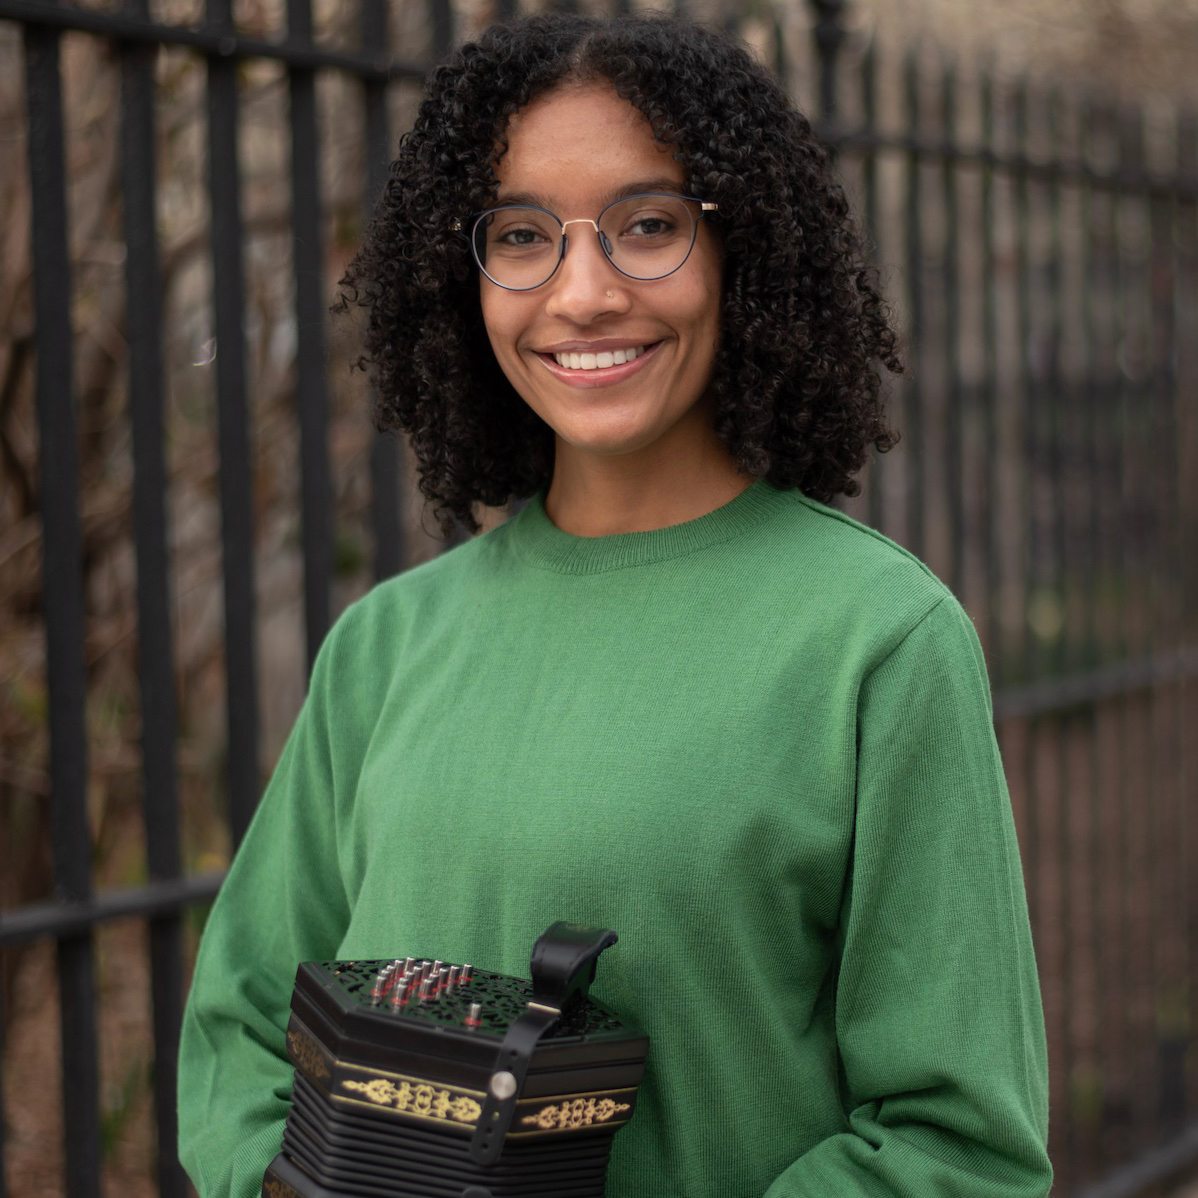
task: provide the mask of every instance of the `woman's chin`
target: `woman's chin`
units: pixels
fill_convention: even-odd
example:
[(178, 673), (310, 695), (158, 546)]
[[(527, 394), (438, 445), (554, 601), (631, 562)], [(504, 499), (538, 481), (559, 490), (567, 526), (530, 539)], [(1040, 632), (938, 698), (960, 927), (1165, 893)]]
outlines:
[(584, 458), (607, 459), (640, 453), (652, 445), (658, 438), (654, 432), (640, 427), (630, 427), (619, 424), (603, 424), (582, 429), (572, 428), (557, 431), (558, 458), (560, 463), (563, 456)]

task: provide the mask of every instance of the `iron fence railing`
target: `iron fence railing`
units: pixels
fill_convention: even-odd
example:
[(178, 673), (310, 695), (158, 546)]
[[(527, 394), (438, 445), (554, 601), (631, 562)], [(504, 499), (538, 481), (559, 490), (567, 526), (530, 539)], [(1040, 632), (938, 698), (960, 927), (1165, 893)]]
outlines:
[[(1021, 837), (1049, 1024), (1053, 1085), (1052, 1148), (1062, 1194), (1129, 1198), (1197, 1160), (1198, 897), (1188, 874), (1198, 855), (1193, 727), (1198, 726), (1198, 609), (1193, 548), (1198, 542), (1198, 358), (1190, 331), (1198, 314), (1198, 121), (1182, 111), (1162, 132), (1143, 112), (929, 62), (923, 49), (893, 61), (847, 34), (843, 0), (814, 0), (805, 27), (780, 9), (755, 33), (777, 72), (802, 95), (814, 78), (814, 106), (885, 265), (905, 330), (911, 375), (894, 394), (903, 445), (869, 471), (864, 495), (848, 509), (927, 559), (963, 600), (980, 628), (995, 685), (995, 714)], [(19, 29), (25, 62), (38, 457), (54, 898), (0, 913), (0, 951), (52, 939), (58, 952), (65, 1194), (98, 1195), (104, 1166), (95, 963), (95, 930), (131, 917), (149, 926), (158, 1193), (171, 1198), (188, 1190), (175, 1156), (174, 1069), (186, 973), (186, 914), (213, 897), (221, 875), (186, 869), (181, 852), (178, 680), (172, 614), (163, 278), (155, 64), (170, 50), (204, 62), (203, 128), (217, 406), (227, 743), (224, 773), (232, 842), (245, 830), (259, 795), (262, 734), (255, 568), (255, 474), (248, 375), (243, 68), (268, 61), (286, 74), (296, 417), (305, 648), (309, 664), (333, 616), (336, 563), (326, 328), (330, 215), (322, 169), (321, 80), (354, 80), (364, 148), (359, 210), (367, 212), (383, 184), (395, 126), (394, 91), (455, 40), (450, 0), (431, 0), (426, 53), (393, 52), (387, 3), (362, 0), (357, 50), (318, 39), (309, 0), (287, 0), (287, 34), (274, 39), (236, 27), (230, 0), (207, 0), (203, 23), (175, 26), (151, 19), (148, 0), (89, 10), (42, 0), (0, 0), (0, 29)], [(72, 36), (110, 43), (120, 76), (119, 165), (132, 471), (146, 884), (96, 893), (88, 802), (88, 664), (79, 465), (62, 46)], [(374, 577), (389, 576), (409, 561), (401, 454), (379, 437), (367, 456)], [(0, 385), (14, 394), (22, 360), (14, 347)], [(10, 1192), (0, 1140), (0, 1198)]]
[(1198, 492), (1195, 488), (1198, 358), (1184, 333), (1198, 318), (1198, 121), (1183, 110), (1155, 120), (1139, 108), (977, 71), (969, 79), (919, 46), (891, 65), (870, 45), (849, 64), (832, 132), (904, 311), (912, 378), (897, 397), (906, 447), (876, 464), (853, 511), (923, 556), (965, 602), (985, 642), (994, 689), (996, 722), (1018, 824), (1048, 1023), (1052, 1085), (1051, 1148), (1061, 1193), (1135, 1195), (1193, 1158), (1191, 1127), (1198, 1095), (1193, 1059), (1198, 904), (1190, 876), (1198, 847), (1192, 727), (1198, 726), (1198, 645), (1192, 552), (1198, 541)]

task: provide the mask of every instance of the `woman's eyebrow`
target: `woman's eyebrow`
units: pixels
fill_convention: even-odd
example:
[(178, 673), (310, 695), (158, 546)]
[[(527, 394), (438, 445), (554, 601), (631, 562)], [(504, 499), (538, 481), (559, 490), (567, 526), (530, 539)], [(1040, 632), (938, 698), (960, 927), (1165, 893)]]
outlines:
[[(644, 180), (638, 180), (623, 184), (604, 194), (600, 202), (600, 208), (625, 197), (646, 193), (663, 193), (675, 195), (683, 194), (684, 184), (676, 179), (663, 178)], [(518, 191), (498, 195), (496, 201), (497, 205), (518, 205), (542, 208), (559, 215), (550, 197), (531, 191)]]
[(608, 204), (624, 197), (645, 193), (664, 193), (674, 195), (684, 194), (684, 185), (681, 181), (671, 178), (659, 178), (655, 179), (636, 181), (622, 186), (607, 194), (605, 200)]

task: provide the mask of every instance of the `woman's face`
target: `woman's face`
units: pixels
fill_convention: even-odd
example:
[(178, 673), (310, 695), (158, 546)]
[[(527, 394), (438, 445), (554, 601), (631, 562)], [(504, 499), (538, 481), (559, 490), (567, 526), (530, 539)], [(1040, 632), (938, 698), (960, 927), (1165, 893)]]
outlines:
[[(694, 249), (680, 270), (652, 282), (627, 278), (608, 261), (590, 224), (570, 224), (565, 258), (549, 281), (527, 292), (507, 291), (480, 275), (482, 313), (494, 354), (513, 387), (557, 435), (557, 471), (574, 455), (669, 454), (697, 453), (714, 438), (709, 407), (704, 401), (719, 340), (721, 258), (708, 221), (700, 219)], [(684, 192), (684, 175), (671, 150), (656, 143), (644, 117), (606, 85), (570, 85), (545, 94), (510, 120), (507, 150), (497, 165), (497, 203), (530, 203), (547, 209), (563, 221), (596, 220), (607, 203), (632, 192)], [(633, 361), (589, 370), (563, 363), (554, 355), (627, 351), (640, 351)]]

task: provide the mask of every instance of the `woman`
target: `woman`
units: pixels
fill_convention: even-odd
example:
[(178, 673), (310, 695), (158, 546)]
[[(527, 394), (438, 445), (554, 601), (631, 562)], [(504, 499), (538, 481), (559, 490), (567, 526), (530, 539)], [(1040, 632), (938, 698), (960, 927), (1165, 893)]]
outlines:
[(377, 376), (382, 421), (412, 437), (426, 494), (444, 517), (474, 526), (474, 505), (535, 496), (509, 524), (377, 589), (340, 619), (319, 656), (307, 702), (207, 926), (189, 1006), (180, 1071), (182, 1155), (203, 1195), (252, 1195), (279, 1143), (290, 1082), (282, 1035), (297, 961), (412, 953), (523, 974), (535, 935), (559, 917), (618, 930), (593, 994), (650, 1033), (650, 1063), (634, 1120), (616, 1137), (608, 1184), (610, 1198), (823, 1198), (835, 1196), (1038, 1198), (1049, 1190), (1043, 1026), (1012, 820), (992, 731), (983, 660), (970, 622), (948, 592), (911, 556), (823, 504), (854, 486), (869, 447), (889, 448), (874, 363), (898, 369), (893, 336), (823, 150), (767, 74), (723, 37), (675, 20), (542, 17), (491, 30), (438, 71), (345, 286), (369, 311), (366, 360)]

